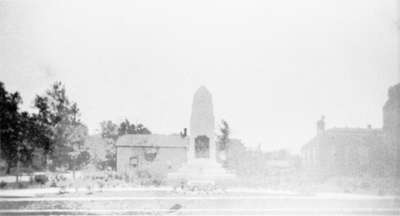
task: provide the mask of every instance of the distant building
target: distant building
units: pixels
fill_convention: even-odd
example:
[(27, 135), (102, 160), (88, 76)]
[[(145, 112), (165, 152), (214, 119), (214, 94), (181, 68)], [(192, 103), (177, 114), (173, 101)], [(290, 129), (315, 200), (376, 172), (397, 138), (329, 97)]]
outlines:
[(145, 171), (150, 173), (164, 176), (170, 172), (176, 171), (180, 167), (187, 161), (187, 148), (189, 144), (189, 139), (180, 135), (166, 135), (152, 134), (150, 135), (125, 135), (118, 139), (117, 145), (117, 170), (122, 173), (131, 174), (137, 174), (138, 171)]
[(303, 146), (301, 151), (302, 155), (302, 163), (303, 167), (308, 173), (319, 177), (342, 176), (357, 176), (365, 174), (373, 174), (377, 175), (383, 170), (380, 157), (382, 156), (383, 146), (383, 134), (381, 129), (373, 129), (369, 126), (366, 128), (334, 128), (326, 130), (324, 127), (325, 123), (323, 118), (317, 124), (317, 134), (313, 139)]
[(389, 174), (395, 175), (400, 177), (400, 83), (396, 85), (389, 88), (388, 95), (388, 99), (385, 104), (383, 108), (383, 126), (385, 149), (387, 153), (386, 158), (387, 160), (385, 164)]
[(400, 83), (389, 88), (388, 93), (388, 99), (383, 107), (383, 129), (373, 129), (369, 126), (363, 129), (359, 128), (336, 128), (325, 130), (325, 124), (324, 117), (317, 122), (317, 135), (309, 142), (302, 147), (302, 164), (304, 169), (309, 173), (319, 176), (359, 175), (400, 176)]

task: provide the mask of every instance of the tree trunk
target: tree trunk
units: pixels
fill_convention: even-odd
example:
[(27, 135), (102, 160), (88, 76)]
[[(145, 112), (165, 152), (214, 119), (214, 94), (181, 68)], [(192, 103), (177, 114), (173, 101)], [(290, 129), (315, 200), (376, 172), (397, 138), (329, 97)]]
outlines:
[(48, 154), (47, 152), (44, 152), (44, 159), (43, 164), (46, 171), (47, 172), (49, 172), (48, 159), (49, 161)]
[(6, 175), (9, 175), (11, 171), (11, 167), (9, 162), (7, 162)]

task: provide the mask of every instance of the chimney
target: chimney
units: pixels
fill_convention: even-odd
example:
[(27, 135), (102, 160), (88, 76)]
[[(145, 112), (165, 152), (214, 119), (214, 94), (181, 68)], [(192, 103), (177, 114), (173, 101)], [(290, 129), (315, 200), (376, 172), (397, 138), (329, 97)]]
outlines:
[(325, 116), (321, 116), (321, 119), (317, 121), (317, 135), (318, 135), (325, 131)]
[(184, 128), (182, 133), (181, 131), (180, 134), (183, 139), (184, 138), (187, 136), (187, 128)]

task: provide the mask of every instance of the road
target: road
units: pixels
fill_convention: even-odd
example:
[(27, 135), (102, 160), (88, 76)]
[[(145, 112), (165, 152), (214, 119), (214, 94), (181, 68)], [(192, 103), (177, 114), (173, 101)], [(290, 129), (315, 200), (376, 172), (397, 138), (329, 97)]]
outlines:
[(110, 192), (96, 193), (92, 195), (79, 194), (42, 196), (43, 197), (6, 197), (0, 198), (0, 215), (190, 215), (195, 216), (247, 215), (255, 216), (260, 215), (313, 215), (400, 215), (400, 199), (395, 197), (358, 196), (344, 195), (319, 195), (309, 196), (290, 194), (272, 194), (265, 192), (229, 192), (214, 194), (184, 194), (168, 192), (154, 192), (150, 191), (144, 192), (120, 191), (118, 192)]

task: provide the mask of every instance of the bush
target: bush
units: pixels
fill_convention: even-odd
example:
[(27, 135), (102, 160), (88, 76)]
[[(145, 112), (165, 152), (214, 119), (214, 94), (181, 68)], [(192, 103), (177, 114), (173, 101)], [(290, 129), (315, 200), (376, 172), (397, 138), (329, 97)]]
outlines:
[(161, 185), (162, 184), (162, 180), (158, 179), (153, 179), (152, 181), (152, 185), (154, 186), (158, 186), (157, 187)]
[(6, 187), (7, 185), (7, 183), (3, 181), (1, 181), (0, 184), (0, 188), (2, 189)]
[(52, 177), (50, 181), (50, 187), (60, 187), (65, 186), (67, 182), (67, 178), (63, 175), (59, 174), (57, 174), (53, 176)]
[(49, 180), (49, 179), (46, 175), (42, 174), (38, 175), (35, 175), (34, 178), (35, 183), (42, 184), (42, 185), (46, 184)]
[(17, 188), (20, 189), (26, 188), (29, 186), (27, 184), (22, 182), (18, 182), (16, 185)]

